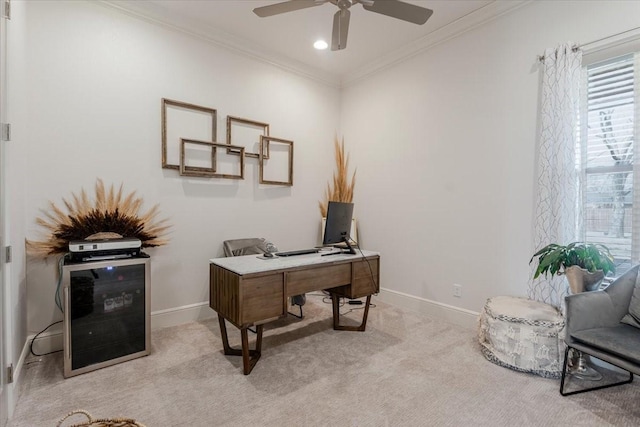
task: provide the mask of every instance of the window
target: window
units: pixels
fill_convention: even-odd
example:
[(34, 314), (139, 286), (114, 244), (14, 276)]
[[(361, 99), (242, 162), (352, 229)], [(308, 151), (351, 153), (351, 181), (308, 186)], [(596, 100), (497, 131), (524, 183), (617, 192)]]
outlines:
[[(583, 75), (582, 106), (581, 110), (579, 140), (580, 154), (578, 162), (582, 172), (582, 209), (585, 240), (590, 243), (602, 243), (610, 249), (620, 267), (640, 261), (640, 122), (639, 118), (640, 102), (640, 54), (629, 54), (586, 66)], [(622, 272), (627, 268), (618, 268)]]

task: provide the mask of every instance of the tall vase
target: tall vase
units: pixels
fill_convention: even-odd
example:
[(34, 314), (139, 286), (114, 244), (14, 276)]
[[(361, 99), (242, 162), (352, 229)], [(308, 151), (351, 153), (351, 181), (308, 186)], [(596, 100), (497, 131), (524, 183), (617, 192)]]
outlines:
[[(602, 270), (591, 272), (578, 266), (571, 266), (564, 269), (564, 273), (568, 280), (571, 293), (575, 294), (587, 291), (593, 291), (598, 289), (605, 275)], [(569, 373), (577, 378), (588, 380), (596, 381), (602, 378), (601, 374), (594, 369), (589, 364), (589, 357), (581, 352), (572, 348), (573, 354), (570, 359), (571, 363)]]

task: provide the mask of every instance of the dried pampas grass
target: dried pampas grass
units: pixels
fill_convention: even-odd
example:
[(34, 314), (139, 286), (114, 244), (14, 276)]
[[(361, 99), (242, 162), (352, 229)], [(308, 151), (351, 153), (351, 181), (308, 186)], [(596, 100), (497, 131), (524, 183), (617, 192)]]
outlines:
[(334, 172), (332, 181), (327, 184), (327, 188), (325, 194), (324, 201), (319, 202), (319, 206), (322, 217), (326, 217), (328, 205), (328, 201), (347, 202), (352, 202), (353, 198), (356, 172), (354, 170), (350, 183), (348, 179), (349, 156), (345, 155), (344, 138), (340, 144), (337, 137), (334, 141), (336, 166), (336, 171)]
[(144, 201), (133, 192), (124, 197), (122, 184), (116, 192), (113, 185), (106, 191), (102, 180), (98, 179), (95, 188), (95, 200), (91, 201), (83, 188), (79, 195), (73, 193), (70, 201), (63, 199), (66, 212), (50, 201), (48, 211), (43, 210), (44, 217), (36, 218), (36, 223), (45, 229), (48, 234), (44, 240), (36, 241), (27, 240), (27, 251), (30, 255), (44, 257), (56, 254), (63, 254), (68, 252), (68, 245), (70, 241), (79, 240), (96, 239), (116, 236), (141, 239), (142, 247), (152, 247), (165, 245), (168, 241), (164, 237), (170, 227), (166, 219), (156, 220), (159, 213), (157, 204), (143, 214), (138, 213)]

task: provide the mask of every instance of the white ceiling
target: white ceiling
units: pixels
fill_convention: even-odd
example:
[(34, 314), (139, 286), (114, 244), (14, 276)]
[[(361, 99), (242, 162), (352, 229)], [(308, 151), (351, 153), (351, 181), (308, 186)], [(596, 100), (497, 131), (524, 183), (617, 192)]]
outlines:
[(278, 1), (250, 0), (112, 0), (105, 3), (145, 17), (186, 31), (227, 47), (255, 56), (297, 72), (337, 85), (347, 82), (360, 75), (364, 75), (385, 65), (399, 60), (429, 46), (486, 21), (527, 1), (464, 0), (404, 0), (408, 2), (431, 9), (435, 12), (424, 25), (417, 25), (365, 10), (358, 4), (352, 6), (347, 49), (340, 51), (316, 51), (311, 44), (319, 38), (324, 38), (330, 45), (333, 16), (338, 9), (335, 5), (328, 3), (318, 6), (274, 16), (261, 18), (253, 13), (254, 8), (280, 2)]

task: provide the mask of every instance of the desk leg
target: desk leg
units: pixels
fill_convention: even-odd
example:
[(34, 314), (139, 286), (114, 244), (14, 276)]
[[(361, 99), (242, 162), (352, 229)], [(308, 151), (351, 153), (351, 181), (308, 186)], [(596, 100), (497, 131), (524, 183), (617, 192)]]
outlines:
[(359, 331), (365, 331), (369, 308), (370, 306), (371, 295), (367, 296), (362, 323), (358, 326), (344, 326), (339, 324), (339, 299), (338, 295), (331, 293), (332, 300), (333, 312), (333, 326), (334, 330)]
[(255, 350), (250, 350), (248, 340), (248, 327), (240, 328), (242, 343), (242, 348), (238, 349), (232, 348), (229, 344), (226, 325), (224, 317), (218, 314), (219, 323), (221, 332), (221, 336), (225, 355), (243, 356), (243, 371), (245, 375), (249, 374), (261, 356), (261, 351), (263, 331), (264, 324), (256, 326), (257, 332), (256, 346)]

